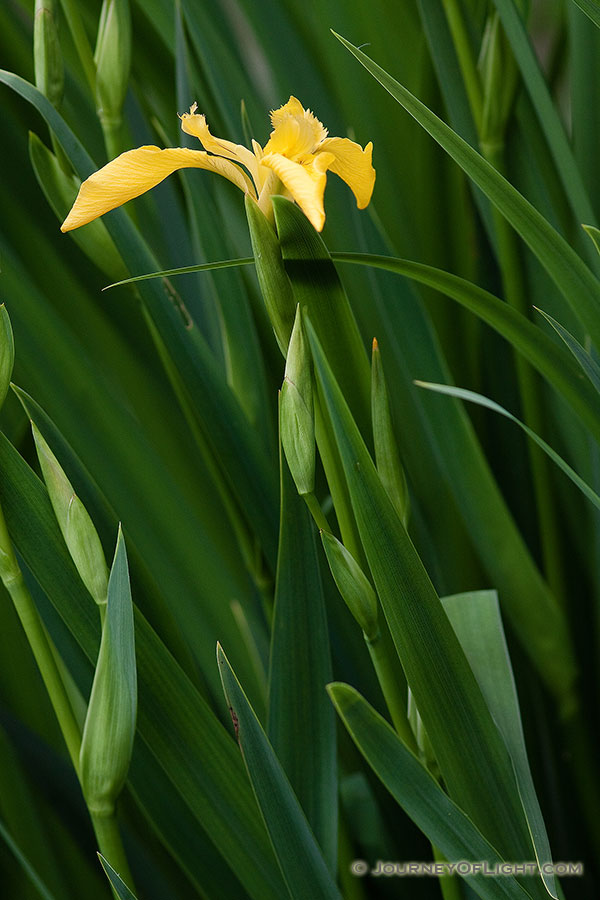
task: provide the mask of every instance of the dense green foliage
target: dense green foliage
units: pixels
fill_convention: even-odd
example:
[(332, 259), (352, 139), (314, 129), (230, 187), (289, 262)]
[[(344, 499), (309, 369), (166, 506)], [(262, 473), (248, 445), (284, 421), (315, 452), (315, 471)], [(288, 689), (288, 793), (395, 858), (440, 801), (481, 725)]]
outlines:
[[(592, 0), (218, 0), (6, 0), (0, 6), (2, 161), (0, 184), (0, 689), (0, 892), (12, 900), (131, 897), (141, 900), (366, 900), (370, 898), (595, 898), (600, 884), (600, 749), (596, 737), (600, 636), (600, 174), (600, 4)], [(374, 145), (375, 189), (369, 208), (359, 211), (348, 188), (332, 174), (327, 180), (325, 228), (320, 235), (289, 198), (274, 196), (272, 222), (233, 185), (207, 171), (182, 170), (136, 201), (66, 235), (59, 230), (83, 180), (119, 153), (142, 145), (199, 148), (176, 118), (196, 101), (213, 133), (246, 145), (269, 138), (268, 113), (294, 95), (335, 135)], [(583, 862), (583, 876), (373, 877), (377, 861), (553, 861)]]

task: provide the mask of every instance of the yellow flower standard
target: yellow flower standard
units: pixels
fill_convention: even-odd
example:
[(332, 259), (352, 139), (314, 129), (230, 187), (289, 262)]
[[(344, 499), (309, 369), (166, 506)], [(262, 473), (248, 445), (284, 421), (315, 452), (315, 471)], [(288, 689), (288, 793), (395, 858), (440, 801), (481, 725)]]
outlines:
[(322, 230), (325, 220), (323, 201), (327, 172), (331, 171), (343, 179), (353, 192), (359, 208), (365, 208), (371, 199), (375, 178), (372, 162), (372, 142), (364, 148), (347, 138), (330, 137), (320, 121), (293, 96), (287, 103), (271, 113), (272, 131), (265, 148), (253, 139), (251, 149), (211, 135), (204, 116), (196, 113), (196, 103), (181, 118), (182, 130), (200, 140), (205, 151), (182, 148), (161, 149), (150, 145), (122, 153), (82, 183), (78, 196), (60, 230), (68, 231), (81, 226), (151, 189), (176, 170), (189, 167), (215, 171), (252, 196), (266, 216), (271, 216), (271, 195), (282, 194), (295, 201), (318, 231)]

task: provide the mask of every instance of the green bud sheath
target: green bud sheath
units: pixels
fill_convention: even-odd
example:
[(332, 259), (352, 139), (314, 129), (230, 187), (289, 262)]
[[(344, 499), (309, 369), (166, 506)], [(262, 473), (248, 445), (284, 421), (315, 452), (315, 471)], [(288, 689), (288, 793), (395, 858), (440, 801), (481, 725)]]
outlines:
[(37, 427), (32, 422), (32, 431), (43, 476), (56, 517), (70, 554), (81, 578), (90, 593), (98, 604), (106, 603), (108, 587), (108, 571), (101, 543), (95, 528), (87, 511), (75, 493), (71, 484), (59, 463)]
[(245, 198), (245, 206), (255, 263), (255, 267), (264, 303), (279, 346), (285, 358), (296, 312), (296, 306), (290, 281), (284, 267), (279, 241), (273, 227), (259, 208), (255, 200), (248, 193)]
[(64, 92), (64, 69), (62, 55), (59, 41), (54, 0), (36, 0), (34, 26), (34, 61), (35, 83), (37, 87), (55, 107), (59, 108)]
[(255, 268), (264, 303), (280, 350), (286, 356), (296, 312), (296, 306), (291, 284), (284, 267), (278, 238), (273, 227), (250, 194), (246, 194), (245, 203)]
[(518, 84), (518, 68), (497, 12), (493, 12), (489, 17), (484, 34), (479, 63), (483, 88), (483, 106), (480, 130), (480, 142), (482, 146), (492, 149), (503, 144), (505, 132)]
[(9, 315), (4, 304), (0, 304), (0, 409), (6, 397), (10, 383), (11, 378), (14, 365), (14, 341), (11, 323)]
[[(0, 409), (3, 404), (10, 384), (14, 363), (14, 341), (11, 323), (9, 315), (4, 304), (0, 304)], [(3, 513), (0, 508), (0, 578), (4, 582), (19, 576), (19, 570), (11, 541), (9, 537)]]
[(326, 531), (322, 531), (321, 536), (323, 545), (332, 575), (342, 597), (355, 619), (362, 629), (367, 639), (371, 640), (376, 636), (379, 629), (378, 620), (378, 608), (377, 599), (373, 588), (362, 570), (350, 553), (336, 537)]
[(125, 545), (120, 527), (117, 546), (108, 586), (108, 601), (100, 648), (83, 735), (80, 756), (80, 778), (83, 792), (91, 814), (111, 815), (128, 773), (136, 726), (137, 704), (137, 676), (136, 671), (133, 610)]
[[(69, 172), (65, 171), (56, 155), (48, 148), (36, 134), (29, 132), (29, 155), (37, 180), (49, 204), (55, 213), (59, 221), (63, 222), (74, 203), (81, 185), (81, 180)], [(113, 281), (123, 280), (129, 274), (103, 220), (99, 218), (90, 223), (84, 228), (70, 232), (70, 236), (91, 261)]]
[(300, 308), (298, 307), (289, 346), (284, 379), (280, 397), (280, 418), (281, 440), (287, 461), (299, 494), (303, 495), (312, 493), (314, 489), (315, 465), (315, 433), (311, 365), (308, 347), (303, 333)]
[(96, 100), (100, 118), (106, 120), (120, 120), (129, 78), (131, 57), (131, 24), (129, 4), (128, 0), (104, 0), (101, 12), (95, 53), (96, 71)]
[(391, 501), (406, 527), (409, 514), (409, 495), (405, 476), (393, 430), (387, 391), (378, 343), (374, 338), (372, 356), (372, 410), (373, 432), (377, 471)]

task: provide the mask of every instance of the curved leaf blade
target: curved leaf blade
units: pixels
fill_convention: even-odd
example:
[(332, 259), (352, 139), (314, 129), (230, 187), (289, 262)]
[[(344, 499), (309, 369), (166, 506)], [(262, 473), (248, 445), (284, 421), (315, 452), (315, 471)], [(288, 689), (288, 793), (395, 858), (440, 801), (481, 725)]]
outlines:
[(331, 255), (336, 263), (348, 263), (375, 267), (404, 276), (436, 289), (475, 314), (511, 343), (565, 399), (593, 434), (600, 440), (600, 398), (582, 376), (581, 370), (560, 346), (524, 316), (494, 295), (469, 281), (440, 269), (408, 260), (374, 254), (344, 253), (337, 252)]
[(494, 401), (475, 392), (448, 385), (434, 384), (417, 381), (415, 383), (420, 387), (453, 397), (471, 402), (500, 414), (516, 424), (538, 445), (596, 507), (600, 509), (600, 496), (570, 467), (568, 463), (539, 436), (531, 429), (508, 411)]
[[(153, 791), (153, 779), (146, 778), (143, 760), (148, 753), (158, 762), (162, 776), (181, 798), (216, 849), (239, 874), (240, 881), (254, 900), (280, 900), (283, 883), (235, 745), (213, 712), (141, 613), (136, 610), (135, 623), (138, 686), (138, 727), (140, 735), (129, 776), (134, 791), (144, 802), (144, 796)], [(96, 606), (89, 601), (64, 544), (45, 488), (4, 436), (0, 435), (0, 495), (12, 538), (18, 551), (67, 626), (90, 664), (96, 660), (98, 652), (98, 632)], [(222, 870), (220, 856), (217, 867)]]
[(217, 659), (225, 696), (228, 704), (239, 744), (253, 789), (290, 895), (295, 900), (341, 900), (341, 896), (333, 880), (294, 792), (256, 716), (221, 647), (217, 644)]
[(559, 335), (580, 365), (583, 370), (598, 392), (600, 392), (600, 367), (593, 358), (581, 345), (573, 336), (570, 332), (555, 319), (547, 313), (540, 309), (536, 309), (549, 323)]
[(338, 39), (370, 73), (441, 146), (487, 196), (528, 245), (554, 281), (575, 314), (596, 345), (600, 347), (600, 283), (578, 255), (539, 212), (501, 175), (477, 152), (420, 101), (359, 49), (334, 32)]
[(594, 0), (572, 0), (588, 17), (594, 24), (600, 28), (600, 5)]
[(285, 456), (281, 452), (281, 518), (277, 573), (271, 642), (269, 676), (268, 737), (304, 811), (331, 871), (336, 872), (338, 791), (335, 717), (324, 688), (332, 678), (327, 619), (313, 523), (304, 501), (298, 494), (289, 473)]
[[(394, 643), (450, 793), (500, 851), (512, 858), (527, 858), (531, 847), (509, 757), (458, 641), (450, 625), (427, 573), (380, 481), (375, 468), (309, 321), (307, 327), (317, 374), (342, 461), (363, 547)], [(486, 783), (485, 797), (473, 786)]]
[[(328, 689), (333, 702), (352, 739), (377, 776), (414, 822), (449, 861), (458, 860), (488, 861), (491, 866), (501, 861), (501, 855), (482, 835), (469, 818), (445, 793), (426, 769), (404, 744), (390, 726), (353, 687), (340, 683), (333, 683)], [(474, 891), (485, 900), (524, 900), (531, 895), (512, 876), (495, 879), (478, 874), (464, 878)]]
[(442, 603), (476, 677), (494, 719), (503, 737), (512, 760), (520, 794), (529, 825), (537, 862), (545, 885), (550, 895), (557, 900), (558, 896), (554, 875), (546, 873), (542, 868), (543, 863), (552, 863), (549, 841), (530, 769), (513, 671), (501, 619), (497, 592), (489, 590), (463, 593), (442, 598)]
[(98, 852), (99, 860), (118, 900), (138, 900), (106, 859)]

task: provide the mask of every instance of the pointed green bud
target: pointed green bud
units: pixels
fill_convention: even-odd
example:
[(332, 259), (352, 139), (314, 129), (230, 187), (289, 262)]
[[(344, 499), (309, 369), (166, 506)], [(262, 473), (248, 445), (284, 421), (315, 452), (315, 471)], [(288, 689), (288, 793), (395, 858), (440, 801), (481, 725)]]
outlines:
[[(38, 182), (48, 202), (62, 224), (75, 201), (81, 184), (80, 179), (64, 170), (55, 154), (49, 150), (36, 134), (29, 132), (29, 155)], [(102, 219), (98, 218), (82, 229), (76, 229), (70, 232), (70, 236), (92, 262), (114, 282), (127, 278), (129, 273)]]
[(64, 67), (58, 34), (55, 4), (54, 0), (36, 0), (35, 9), (33, 46), (34, 50), (34, 61), (35, 83), (38, 88), (57, 109), (60, 105), (64, 91)]
[[(11, 323), (9, 315), (3, 302), (0, 306), (0, 409), (3, 404), (10, 385), (14, 363), (14, 341)], [(11, 540), (9, 536), (2, 509), (0, 506), (0, 579), (7, 586), (20, 576), (20, 572)]]
[(85, 507), (76, 495), (70, 482), (36, 425), (32, 421), (32, 431), (43, 476), (59, 526), (72, 559), (83, 582), (98, 605), (105, 604), (107, 600), (108, 582), (108, 571), (101, 543), (95, 528)]
[(116, 801), (125, 783), (131, 759), (136, 726), (137, 704), (137, 676), (136, 669), (133, 609), (125, 544), (120, 526), (117, 545), (108, 588), (108, 600), (100, 647), (82, 739), (79, 771), (82, 790), (91, 813), (98, 815), (109, 815), (113, 813)]
[(310, 352), (303, 331), (300, 307), (298, 306), (289, 346), (284, 379), (280, 396), (280, 419), (281, 441), (290, 471), (300, 495), (311, 494), (314, 489), (315, 465), (315, 433)]
[(14, 341), (11, 323), (9, 315), (3, 302), (0, 306), (0, 409), (3, 404), (10, 385), (14, 363)]
[(280, 349), (285, 358), (296, 313), (296, 309), (292, 287), (284, 266), (280, 244), (274, 229), (251, 196), (247, 194), (245, 200), (245, 206), (255, 263), (255, 268), (264, 303)]
[(368, 640), (373, 640), (379, 631), (377, 598), (374, 589), (358, 564), (342, 543), (331, 534), (325, 531), (321, 531), (322, 542), (331, 572), (340, 594)]
[(484, 32), (478, 66), (481, 76), (483, 91), (483, 105), (479, 137), (481, 146), (490, 154), (504, 143), (506, 129), (517, 90), (519, 71), (511, 48), (501, 23), (498, 13), (494, 10), (488, 18)]
[(415, 702), (412, 692), (409, 687), (408, 692), (408, 719), (417, 744), (419, 756), (423, 762), (436, 779), (439, 779), (440, 773), (436, 757), (425, 727)]
[(13, 546), (7, 528), (2, 508), (0, 506), (0, 579), (8, 590), (12, 582), (20, 576), (20, 570), (15, 555)]
[(129, 79), (131, 56), (131, 20), (128, 0), (104, 0), (102, 7), (99, 24), (96, 48), (94, 57), (96, 65), (96, 101), (100, 119), (112, 125), (120, 122)]
[(386, 384), (377, 340), (373, 339), (372, 355), (372, 413), (374, 444), (377, 470), (383, 485), (405, 527), (408, 521), (410, 504), (407, 483), (394, 434)]

